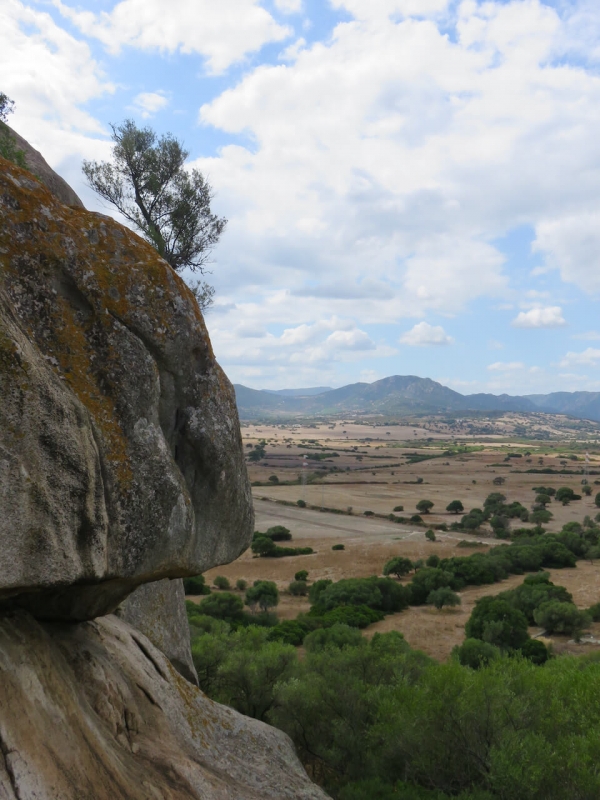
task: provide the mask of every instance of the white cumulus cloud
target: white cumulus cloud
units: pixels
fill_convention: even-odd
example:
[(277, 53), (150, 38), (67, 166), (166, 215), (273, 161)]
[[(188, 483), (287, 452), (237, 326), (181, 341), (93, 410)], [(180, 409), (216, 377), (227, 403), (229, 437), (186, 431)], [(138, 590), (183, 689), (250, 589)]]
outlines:
[(600, 349), (590, 347), (580, 353), (572, 352), (568, 352), (563, 359), (559, 363), (560, 368), (569, 368), (579, 366), (596, 366), (600, 360)]
[(161, 92), (144, 92), (138, 94), (133, 101), (134, 108), (140, 113), (143, 118), (148, 118), (165, 108), (169, 102), (168, 96)]
[(58, 9), (86, 35), (100, 40), (111, 52), (116, 53), (124, 46), (167, 52), (198, 53), (205, 57), (210, 71), (219, 73), (249, 53), (259, 50), (265, 43), (284, 40), (291, 34), (291, 29), (278, 23), (257, 0), (221, 0), (217, 3), (206, 0), (121, 0), (108, 12), (81, 11), (60, 0), (53, 0)]
[(552, 307), (544, 307), (534, 308), (528, 311), (520, 312), (511, 324), (515, 327), (524, 328), (555, 328), (565, 326), (566, 322), (562, 315), (562, 309), (556, 305)]
[(417, 324), (410, 330), (403, 334), (400, 338), (400, 343), (412, 346), (432, 346), (449, 345), (453, 343), (454, 339), (446, 334), (442, 326), (433, 326), (424, 321)]

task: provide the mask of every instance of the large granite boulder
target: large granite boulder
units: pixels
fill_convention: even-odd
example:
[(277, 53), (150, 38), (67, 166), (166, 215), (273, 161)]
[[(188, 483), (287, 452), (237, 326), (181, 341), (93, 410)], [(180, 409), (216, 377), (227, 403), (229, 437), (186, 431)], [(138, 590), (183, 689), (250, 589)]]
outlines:
[(209, 700), (179, 674), (148, 639), (114, 615), (82, 624), (40, 623), (22, 611), (0, 617), (0, 800), (325, 800), (326, 795), (310, 781), (296, 757), (291, 742), (284, 733)]
[(63, 205), (31, 175), (0, 158), (0, 508), (0, 608), (24, 607), (40, 619), (86, 620), (111, 612), (137, 586), (146, 582), (201, 573), (207, 568), (234, 560), (248, 545), (254, 524), (233, 388), (215, 361), (201, 313), (188, 287), (150, 245), (110, 218)]

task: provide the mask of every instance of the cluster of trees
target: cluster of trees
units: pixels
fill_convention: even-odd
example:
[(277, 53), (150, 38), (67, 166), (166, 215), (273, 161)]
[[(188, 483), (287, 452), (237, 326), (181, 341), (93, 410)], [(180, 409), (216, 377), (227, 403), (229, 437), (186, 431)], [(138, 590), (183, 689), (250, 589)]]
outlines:
[(274, 558), (287, 556), (308, 555), (314, 552), (312, 548), (308, 547), (280, 547), (275, 543), (279, 541), (289, 541), (293, 538), (290, 532), (285, 526), (278, 525), (270, 528), (265, 532), (255, 531), (251, 545), (251, 550), (256, 556)]
[[(348, 625), (338, 623), (309, 631), (304, 640), (306, 655), (301, 661), (294, 647), (271, 636), (272, 629), (252, 626), (233, 629), (227, 622), (198, 616), (193, 627), (193, 656), (202, 689), (212, 698), (283, 729), (290, 735), (311, 775), (337, 800), (492, 800), (501, 799), (558, 800), (600, 796), (600, 774), (596, 768), (600, 725), (600, 710), (595, 699), (600, 691), (600, 662), (591, 658), (562, 657), (538, 666), (512, 649), (512, 654), (480, 639), (470, 640), (492, 649), (488, 664), (475, 657), (475, 670), (461, 664), (457, 656), (442, 665), (411, 649), (400, 633), (377, 634), (369, 641)], [(327, 587), (318, 593), (322, 599)]]

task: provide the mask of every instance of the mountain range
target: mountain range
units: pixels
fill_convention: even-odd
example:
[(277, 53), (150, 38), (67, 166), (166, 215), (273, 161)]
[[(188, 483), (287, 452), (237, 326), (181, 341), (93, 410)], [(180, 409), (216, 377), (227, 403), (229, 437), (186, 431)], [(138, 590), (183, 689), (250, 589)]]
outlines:
[(577, 418), (600, 421), (600, 393), (583, 391), (513, 396), (505, 394), (497, 395), (483, 393), (463, 395), (431, 379), (414, 376), (391, 376), (372, 383), (355, 383), (335, 389), (324, 387), (279, 390), (255, 390), (239, 384), (234, 385), (240, 417), (246, 419), (291, 415), (330, 415), (344, 413), (352, 413), (399, 415), (417, 413), (432, 413), (480, 411), (490, 412), (495, 411), (537, 412), (566, 414)]

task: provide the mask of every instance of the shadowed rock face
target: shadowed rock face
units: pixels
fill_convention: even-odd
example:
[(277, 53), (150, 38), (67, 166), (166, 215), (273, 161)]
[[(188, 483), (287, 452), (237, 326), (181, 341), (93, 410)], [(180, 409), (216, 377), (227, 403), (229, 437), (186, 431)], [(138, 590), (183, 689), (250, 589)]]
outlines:
[(152, 643), (168, 657), (175, 669), (188, 680), (198, 685), (198, 678), (191, 654), (190, 631), (185, 605), (185, 594), (182, 579), (164, 580), (141, 585), (132, 593), (116, 611), (117, 615), (149, 638)]
[(113, 615), (79, 625), (37, 622), (24, 612), (0, 617), (0, 709), (0, 799), (16, 800), (326, 800), (326, 795), (311, 783), (295, 755), (290, 741), (284, 733), (215, 703), (181, 677), (147, 638)]
[(40, 618), (79, 621), (110, 613), (139, 583), (189, 575), (235, 559), (248, 546), (253, 526), (251, 502), (232, 387), (215, 361), (201, 314), (187, 286), (145, 241), (107, 217), (60, 204), (47, 189), (27, 173), (0, 158), (0, 553), (0, 607), (21, 606)]

